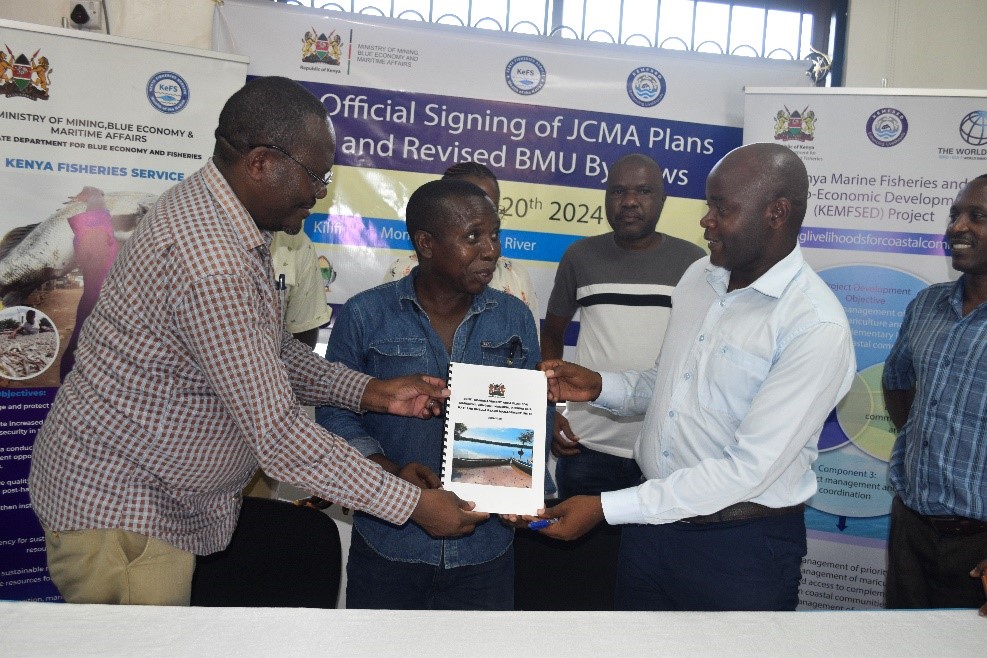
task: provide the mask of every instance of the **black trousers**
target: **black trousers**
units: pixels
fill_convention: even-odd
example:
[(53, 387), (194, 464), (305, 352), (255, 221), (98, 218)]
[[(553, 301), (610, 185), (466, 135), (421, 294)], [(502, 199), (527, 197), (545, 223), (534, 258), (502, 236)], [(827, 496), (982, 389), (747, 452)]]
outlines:
[(924, 522), (917, 513), (910, 509), (896, 496), (892, 504), (886, 585), (886, 607), (891, 609), (966, 608), (978, 608), (984, 604), (985, 596), (980, 580), (969, 576), (970, 570), (987, 557), (987, 532), (963, 536), (944, 535)]

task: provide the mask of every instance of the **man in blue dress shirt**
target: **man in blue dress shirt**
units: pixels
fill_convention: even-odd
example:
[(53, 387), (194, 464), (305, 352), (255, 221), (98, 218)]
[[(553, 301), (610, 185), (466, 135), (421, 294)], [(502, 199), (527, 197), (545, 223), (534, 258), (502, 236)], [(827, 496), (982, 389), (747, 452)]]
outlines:
[(897, 493), (892, 505), (886, 595), (888, 608), (936, 608), (981, 607), (980, 614), (987, 616), (984, 591), (977, 579), (987, 571), (987, 303), (987, 175), (975, 178), (960, 191), (951, 208), (946, 233), (954, 269), (963, 273), (957, 281), (935, 284), (919, 293), (907, 308), (898, 337), (886, 361), (882, 384), (888, 413), (899, 433), (890, 460), (890, 480)]

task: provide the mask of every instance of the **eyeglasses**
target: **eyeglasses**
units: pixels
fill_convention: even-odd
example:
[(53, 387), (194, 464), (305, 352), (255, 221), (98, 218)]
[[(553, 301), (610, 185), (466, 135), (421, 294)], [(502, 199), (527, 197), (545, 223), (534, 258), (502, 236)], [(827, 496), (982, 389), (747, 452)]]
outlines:
[(263, 143), (250, 143), (246, 146), (251, 149), (260, 147), (274, 150), (282, 154), (290, 159), (304, 169), (313, 181), (325, 188), (329, 186), (332, 182), (333, 177), (331, 169), (324, 178), (316, 174), (293, 156), (283, 148), (273, 144)]

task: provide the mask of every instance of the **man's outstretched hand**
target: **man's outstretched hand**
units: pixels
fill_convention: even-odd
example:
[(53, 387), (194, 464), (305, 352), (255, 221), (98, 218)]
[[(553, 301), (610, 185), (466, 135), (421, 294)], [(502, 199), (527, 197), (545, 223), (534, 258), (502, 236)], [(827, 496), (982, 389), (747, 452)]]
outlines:
[(597, 525), (605, 520), (600, 496), (574, 496), (553, 507), (540, 511), (538, 517), (544, 519), (558, 519), (538, 532), (547, 536), (565, 540), (572, 540), (577, 539), (591, 530)]
[(461, 500), (455, 493), (440, 489), (423, 489), (417, 506), (410, 518), (432, 536), (437, 538), (461, 536), (472, 532), (477, 524), (489, 518), (489, 514), (484, 512), (474, 512), (475, 503)]
[(419, 374), (398, 377), (390, 379), (373, 379), (368, 382), (361, 401), (361, 408), (368, 411), (427, 419), (441, 415), (444, 401), (450, 393), (443, 380), (427, 375)]
[(576, 364), (557, 359), (551, 359), (541, 362), (537, 367), (545, 373), (548, 380), (548, 399), (553, 402), (574, 401), (589, 401), (594, 400), (599, 396), (602, 389), (602, 378), (599, 373)]

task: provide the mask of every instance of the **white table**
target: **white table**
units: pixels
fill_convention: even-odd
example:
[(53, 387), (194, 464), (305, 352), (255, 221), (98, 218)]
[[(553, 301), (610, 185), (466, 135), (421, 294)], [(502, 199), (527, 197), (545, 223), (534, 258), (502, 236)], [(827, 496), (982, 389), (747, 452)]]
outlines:
[(608, 658), (615, 656), (719, 656), (728, 655), (809, 657), (857, 656), (871, 658), (882, 656), (987, 656), (987, 621), (971, 610), (753, 613), (466, 612), (426, 612), (245, 608), (180, 608), (0, 602), (0, 656), (303, 656), (502, 656), (522, 658), (549, 656)]

